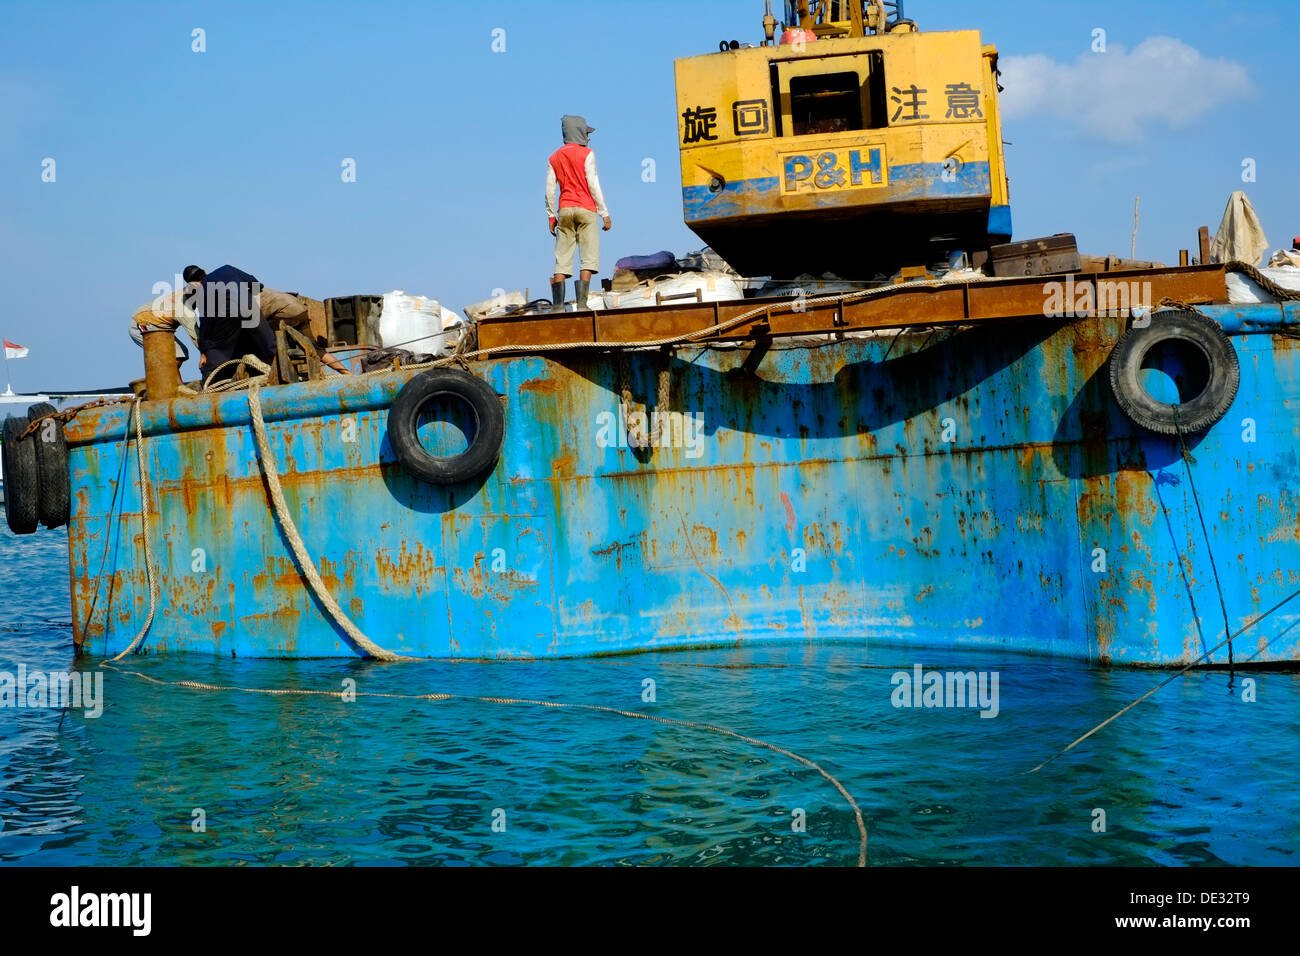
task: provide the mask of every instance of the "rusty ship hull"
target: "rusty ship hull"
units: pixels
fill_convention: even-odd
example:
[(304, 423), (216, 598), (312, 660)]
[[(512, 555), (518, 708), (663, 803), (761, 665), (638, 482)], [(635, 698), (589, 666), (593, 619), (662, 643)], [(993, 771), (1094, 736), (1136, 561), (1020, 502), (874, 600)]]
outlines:
[[(689, 345), (670, 350), (539, 354), (476, 361), (471, 368), (499, 394), (505, 413), (505, 445), (493, 470), (469, 484), (444, 488), (418, 481), (401, 468), (386, 437), (387, 412), (410, 370), (264, 388), (262, 405), (288, 508), (327, 587), (361, 631), (390, 651), (417, 657), (499, 659), (580, 656), (767, 641), (892, 643), (926, 649), (1001, 648), (1105, 663), (1168, 666), (1192, 663), (1299, 586), (1300, 580), (1300, 370), (1294, 305), (1201, 307), (1225, 328), (1240, 358), (1241, 388), (1226, 419), (1186, 441), (1145, 432), (1126, 418), (1108, 391), (1105, 364), (1128, 319), (1090, 317), (741, 343)], [(237, 391), (141, 404), (158, 609), (140, 651), (290, 658), (360, 656), (307, 587), (267, 498), (245, 394)], [(75, 642), (82, 653), (118, 654), (144, 629), (150, 606), (140, 485), (128, 407), (90, 409), (67, 424), (73, 497), (69, 534)], [(1232, 644), (1235, 665), (1279, 665), (1300, 660), (1298, 612), (1286, 606)], [(664, 373), (669, 407), (686, 426), (664, 429), (653, 449), (628, 447), (624, 397), (653, 406)], [(1227, 664), (1226, 646), (1202, 663)]]

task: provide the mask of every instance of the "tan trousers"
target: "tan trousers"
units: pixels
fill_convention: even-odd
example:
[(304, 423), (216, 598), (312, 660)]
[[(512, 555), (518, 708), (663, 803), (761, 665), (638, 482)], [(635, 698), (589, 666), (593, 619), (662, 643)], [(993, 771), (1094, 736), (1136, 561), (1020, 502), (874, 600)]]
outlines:
[(579, 269), (595, 273), (599, 271), (599, 251), (601, 218), (594, 212), (581, 207), (567, 207), (559, 210), (557, 217), (556, 244), (556, 275), (571, 276), (575, 250), (580, 253)]
[(282, 326), (288, 325), (306, 333), (309, 322), (308, 308), (298, 297), (264, 287), (256, 297), (258, 311), (273, 332)]

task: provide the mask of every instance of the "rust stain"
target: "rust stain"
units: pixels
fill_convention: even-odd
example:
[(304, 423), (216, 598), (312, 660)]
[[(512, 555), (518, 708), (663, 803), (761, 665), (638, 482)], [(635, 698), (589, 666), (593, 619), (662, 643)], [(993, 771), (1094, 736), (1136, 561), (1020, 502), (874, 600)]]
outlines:
[(779, 495), (786, 514), (786, 526), (787, 531), (793, 533), (796, 523), (796, 517), (792, 502), (787, 493), (783, 491)]
[[(696, 564), (701, 573), (712, 581), (721, 591), (729, 607), (730, 615), (723, 622), (733, 629), (739, 637), (741, 630), (741, 620), (736, 611), (730, 595), (724, 585), (717, 577), (706, 570), (700, 560), (693, 543), (683, 515), (679, 514), (683, 532), (687, 545)], [(716, 532), (713, 532), (713, 548), (715, 552), (717, 539)]]
[(543, 377), (524, 381), (519, 386), (519, 391), (525, 391), (545, 393), (558, 393), (563, 390), (563, 386), (558, 378), (547, 378)]

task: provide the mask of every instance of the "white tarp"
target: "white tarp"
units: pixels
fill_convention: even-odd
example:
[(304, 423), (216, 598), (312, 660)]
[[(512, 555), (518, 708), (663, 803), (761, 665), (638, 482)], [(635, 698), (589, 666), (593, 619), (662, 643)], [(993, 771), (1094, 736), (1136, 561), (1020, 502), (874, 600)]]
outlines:
[[(1227, 276), (1228, 301), (1233, 304), (1266, 303), (1276, 301), (1275, 297), (1262, 289), (1250, 278), (1239, 273), (1230, 272)], [(1274, 282), (1287, 289), (1300, 291), (1300, 268), (1291, 267), (1261, 268), (1261, 273)]]
[(466, 315), (471, 321), (476, 322), (481, 318), (505, 315), (522, 307), (526, 304), (524, 293), (517, 291), (506, 293), (478, 302), (466, 307)]
[(729, 301), (743, 298), (743, 291), (733, 275), (713, 272), (689, 272), (676, 275), (664, 276), (642, 282), (631, 288), (620, 292), (607, 292), (602, 295), (605, 308), (613, 309), (652, 306), (658, 304)]
[(1237, 190), (1231, 194), (1223, 218), (1211, 244), (1211, 260), (1219, 262), (1241, 261), (1257, 267), (1269, 245), (1258, 216), (1243, 191)]
[(381, 346), (385, 348), (401, 348), (416, 354), (448, 355), (454, 352), (464, 329), (463, 319), (456, 313), (442, 307), (437, 300), (422, 296), (410, 296), (398, 290), (384, 295), (378, 330)]

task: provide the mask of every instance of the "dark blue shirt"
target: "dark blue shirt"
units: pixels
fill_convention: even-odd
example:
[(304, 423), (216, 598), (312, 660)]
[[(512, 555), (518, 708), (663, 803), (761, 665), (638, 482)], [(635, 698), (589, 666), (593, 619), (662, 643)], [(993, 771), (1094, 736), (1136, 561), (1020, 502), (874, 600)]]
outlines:
[(233, 266), (227, 264), (207, 274), (201, 284), (201, 290), (190, 303), (200, 315), (198, 335), (200, 351), (209, 357), (209, 362), (222, 361), (249, 353), (255, 354), (267, 362), (274, 357), (274, 337), (258, 313), (255, 298), (262, 288), (256, 277)]

